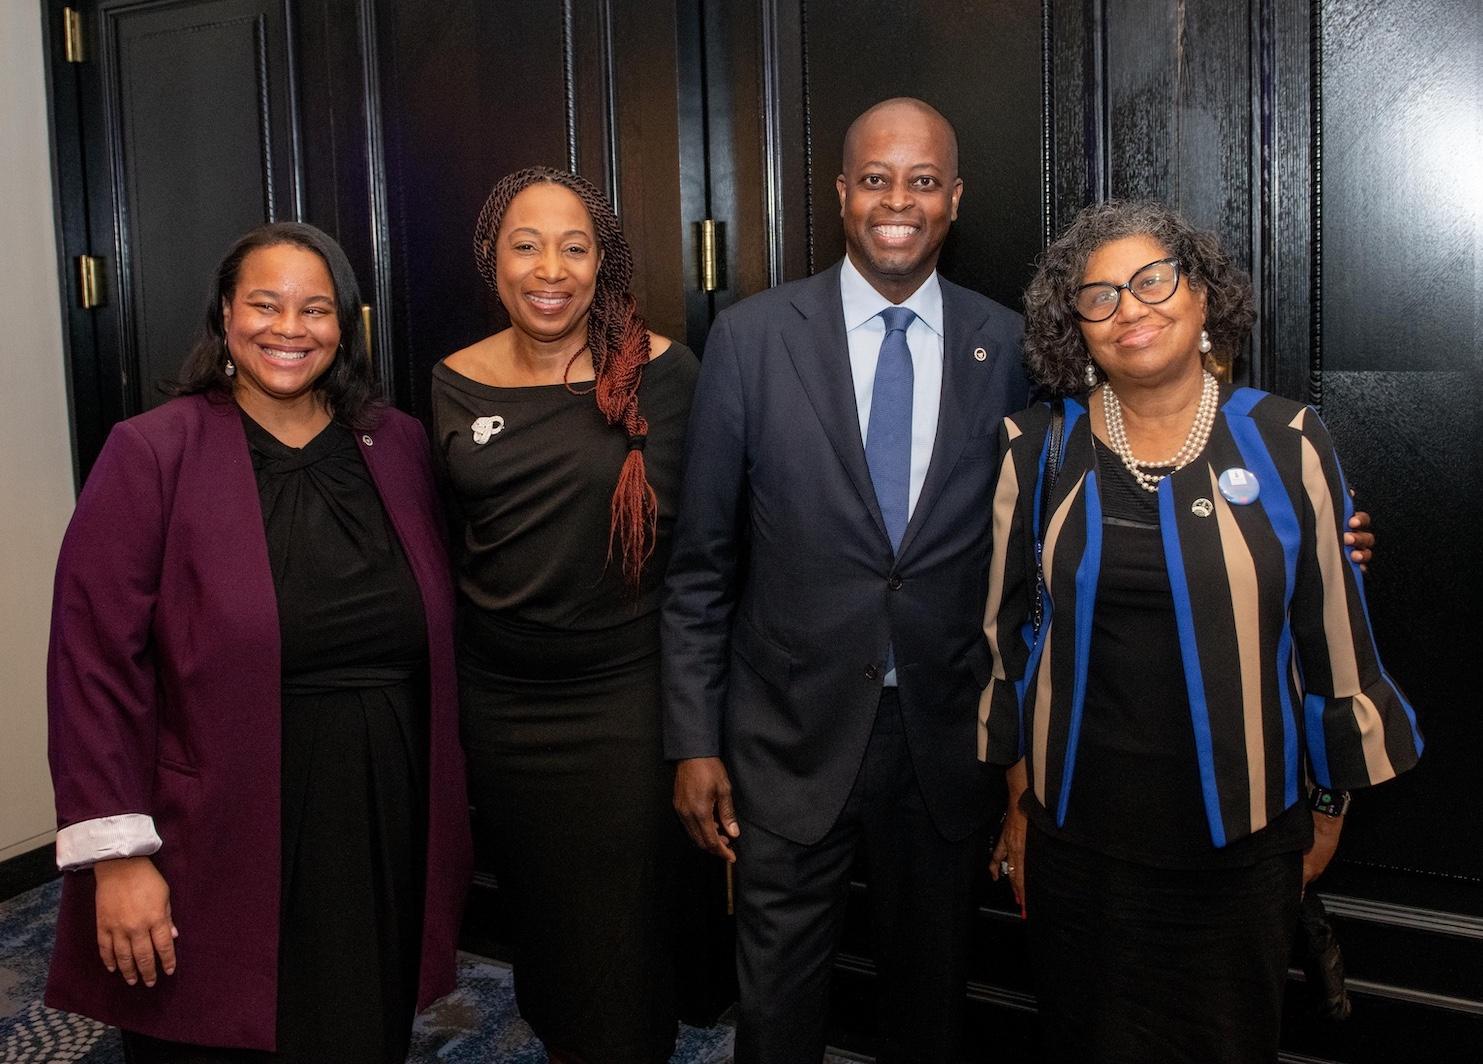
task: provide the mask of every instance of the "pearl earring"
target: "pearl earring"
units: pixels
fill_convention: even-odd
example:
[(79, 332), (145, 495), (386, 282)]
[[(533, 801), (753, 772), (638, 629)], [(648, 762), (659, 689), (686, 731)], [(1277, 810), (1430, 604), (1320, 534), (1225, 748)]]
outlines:
[(1203, 354), (1208, 354), (1212, 349), (1213, 345), (1207, 331), (1202, 329), (1198, 346), (1199, 351)]
[(1087, 389), (1093, 389), (1098, 383), (1098, 376), (1095, 363), (1089, 359), (1084, 370), (1084, 379)]
[(236, 372), (236, 368), (231, 358), (229, 356), (225, 362), (224, 371), (226, 376), (230, 378), (234, 376)]

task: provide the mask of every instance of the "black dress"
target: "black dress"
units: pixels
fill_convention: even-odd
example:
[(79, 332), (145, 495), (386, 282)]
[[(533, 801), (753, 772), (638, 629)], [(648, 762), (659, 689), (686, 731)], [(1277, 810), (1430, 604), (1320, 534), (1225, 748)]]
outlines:
[(602, 1064), (669, 1060), (676, 1034), (671, 925), (675, 849), (682, 838), (670, 805), (672, 776), (661, 747), (658, 672), (658, 604), (674, 518), (684, 432), (698, 365), (691, 351), (677, 344), (645, 366), (638, 406), (650, 425), (644, 464), (659, 505), (658, 542), (637, 595), (624, 587), (616, 557), (609, 562), (609, 505), (628, 444), (622, 429), (606, 424), (586, 386), (490, 387), (439, 364), (434, 370), (435, 454), (445, 469), (462, 528), (458, 552), (462, 728), (478, 849), (494, 866), (513, 939), (515, 987), (520, 1013), (548, 1046)]
[(135, 1064), (196, 1064), (200, 1062), (398, 1062), (406, 1060), (418, 988), (427, 814), (426, 630), (420, 592), (349, 429), (332, 424), (301, 449), (288, 447), (244, 415), (279, 608), (282, 655), (281, 816), (282, 860), (277, 1052), (212, 1049), (125, 1034), (126, 1059)]
[(1213, 844), (1206, 819), (1171, 592), (1163, 553), (1156, 496), (1141, 489), (1112, 451), (1096, 439), (1103, 520), (1103, 543), (1075, 780), (1062, 827), (1028, 790), (1021, 802), (1030, 822), (1026, 859), (1026, 897), (1030, 954), (1040, 1001), (1046, 1060), (1071, 1064), (1253, 1064), (1276, 1059), (1283, 989), (1300, 893), (1302, 851), (1311, 843), (1312, 825), (1305, 802), (1292, 807), (1263, 829), (1220, 849)]

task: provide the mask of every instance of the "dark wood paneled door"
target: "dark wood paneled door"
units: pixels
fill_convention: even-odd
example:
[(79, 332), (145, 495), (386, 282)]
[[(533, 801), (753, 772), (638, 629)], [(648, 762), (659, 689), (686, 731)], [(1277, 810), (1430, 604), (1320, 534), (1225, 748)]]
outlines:
[[(78, 7), (85, 62), (53, 62), (53, 75), (71, 78), (76, 113), (58, 115), (59, 126), (70, 118), (78, 125), (77, 154), (59, 177), (81, 182), (82, 202), (63, 194), (68, 217), (63, 242), (69, 280), (79, 272), (74, 256), (92, 255), (100, 305), (89, 311), (71, 310), (72, 396), (79, 464), (86, 471), (112, 423), (163, 400), (157, 382), (174, 376), (196, 332), (211, 269), (230, 240), (255, 223), (302, 214), (303, 185), (288, 22), (283, 4), (274, 0), (215, 0), (186, 4), (94, 0)], [(49, 25), (58, 26), (63, 16), (59, 6), (48, 6)], [(70, 306), (78, 309), (81, 294), (74, 285)]]
[[(356, 4), (342, 0), (89, 0), (71, 5), (45, 0), (58, 198), (60, 267), (66, 296), (71, 400), (78, 472), (85, 476), (112, 423), (158, 404), (199, 329), (214, 267), (231, 240), (256, 224), (289, 219), (313, 221), (343, 240), (364, 282), (373, 278), (359, 43), (363, 29)], [(93, 259), (95, 307), (83, 307), (82, 257)], [(75, 19), (69, 48), (68, 18)]]
[(384, 183), (387, 200), (399, 399), (406, 408), (425, 416), (431, 367), (441, 358), (505, 326), (506, 318), (477, 272), (473, 257), (473, 226), (488, 191), (501, 176), (525, 166), (544, 165), (577, 171), (608, 194), (635, 254), (634, 292), (653, 329), (685, 341), (684, 294), (688, 277), (681, 234), (676, 15), (674, 5), (633, 0), (570, 0), (564, 3), (487, 3), (480, 0), (377, 0), (380, 119), (385, 139)]
[(713, 301), (716, 310), (765, 286), (809, 275), (834, 263), (844, 253), (843, 233), (835, 180), (841, 169), (844, 135), (852, 119), (872, 104), (896, 95), (917, 96), (939, 108), (958, 130), (965, 195), (939, 267), (946, 276), (1016, 308), (1043, 241), (1049, 207), (1042, 149), (1044, 65), (1042, 61), (1043, 11), (1038, 0), (921, 0), (910, 5), (883, 0), (825, 3), (779, 0), (715, 4), (692, 0), (695, 32), (703, 44), (710, 207), (736, 232), (726, 251), (731, 282)]

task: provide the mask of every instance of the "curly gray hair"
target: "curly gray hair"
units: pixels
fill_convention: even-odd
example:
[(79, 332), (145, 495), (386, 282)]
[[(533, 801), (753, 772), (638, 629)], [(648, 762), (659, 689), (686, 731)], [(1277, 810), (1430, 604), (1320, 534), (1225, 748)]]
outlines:
[(1209, 359), (1228, 368), (1247, 339), (1255, 314), (1249, 276), (1234, 264), (1213, 233), (1197, 230), (1172, 209), (1158, 202), (1110, 200), (1085, 206), (1041, 256), (1036, 273), (1025, 294), (1025, 350), (1028, 373), (1042, 388), (1057, 394), (1072, 394), (1086, 389), (1085, 372), (1090, 359), (1073, 306), (1076, 290), (1083, 282), (1086, 264), (1092, 253), (1109, 242), (1132, 236), (1147, 236), (1162, 245), (1180, 264), (1189, 285), (1206, 291), (1206, 329), (1213, 344)]

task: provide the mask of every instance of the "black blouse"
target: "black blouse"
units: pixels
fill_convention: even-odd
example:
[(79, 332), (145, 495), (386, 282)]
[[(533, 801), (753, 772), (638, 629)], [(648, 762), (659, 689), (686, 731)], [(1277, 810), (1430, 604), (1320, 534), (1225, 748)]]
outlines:
[(371, 686), (401, 682), (419, 671), (427, 655), (426, 627), (419, 589), (350, 430), (333, 422), (301, 449), (284, 444), (244, 413), (243, 417), (263, 513), (270, 564), (278, 599), (285, 693), (321, 688)]
[(623, 586), (620, 557), (609, 558), (610, 503), (621, 467), (628, 454), (628, 439), (621, 426), (609, 425), (590, 394), (591, 384), (493, 388), (464, 376), (440, 362), (434, 367), (432, 393), (436, 460), (441, 464), (462, 530), (455, 534), (459, 585), (465, 609), (540, 628), (587, 632), (620, 627), (656, 614), (676, 511), (684, 437), (699, 361), (678, 342), (645, 365), (637, 399), (650, 430), (643, 454), (647, 479), (658, 499), (657, 543), (636, 598)]
[(1095, 443), (1102, 504), (1103, 542), (1076, 774), (1063, 828), (1055, 828), (1054, 817), (1027, 791), (1025, 807), (1041, 829), (1110, 855), (1162, 867), (1195, 868), (1247, 865), (1275, 853), (1306, 848), (1311, 841), (1311, 818), (1303, 801), (1276, 818), (1265, 829), (1219, 850), (1213, 845), (1205, 812), (1173, 601), (1159, 530), (1157, 497), (1141, 488), (1113, 451), (1099, 439)]

